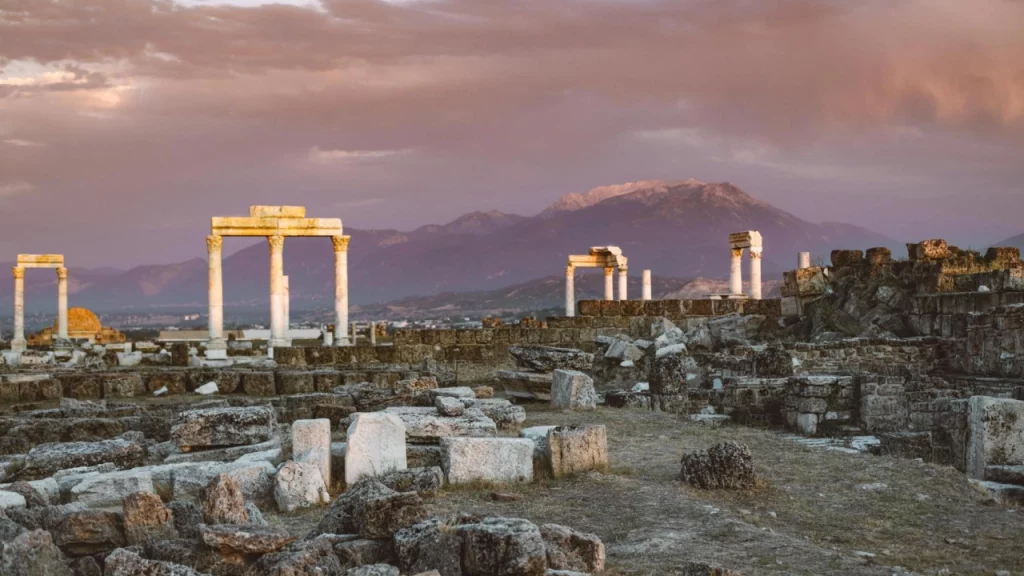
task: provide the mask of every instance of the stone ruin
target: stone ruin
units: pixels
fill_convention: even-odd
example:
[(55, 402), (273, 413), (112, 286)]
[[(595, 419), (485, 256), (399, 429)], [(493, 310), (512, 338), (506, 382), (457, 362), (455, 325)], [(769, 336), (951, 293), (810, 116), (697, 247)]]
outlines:
[[(837, 439), (846, 448), (953, 465), (1003, 503), (1024, 501), (1024, 267), (1014, 249), (992, 249), (985, 255), (930, 241), (908, 246), (909, 260), (895, 260), (886, 249), (833, 252), (832, 265), (815, 267), (803, 256), (797, 269), (786, 273), (782, 299), (614, 300), (573, 302), (573, 315), (478, 329), (395, 330), (386, 345), (372, 338), (342, 346), (275, 346), (270, 353), (229, 343), (225, 359), (209, 358), (203, 348), (181, 343), (90, 344), (71, 351), (3, 351), (0, 381), (0, 572), (38, 562), (55, 574), (443, 574), (567, 575), (601, 573), (607, 560), (601, 539), (570, 527), (501, 516), (430, 515), (430, 500), (455, 486), (512, 486), (610, 470), (607, 429), (599, 424), (571, 424), (572, 417), (602, 408), (668, 412), (708, 427), (736, 423)], [(681, 456), (679, 479), (699, 489), (751, 489), (757, 485), (750, 449), (729, 442)], [(314, 529), (297, 535), (275, 520), (315, 510), (320, 517)], [(540, 403), (565, 416), (564, 425), (530, 426), (528, 409)], [(692, 574), (732, 573), (698, 566)]]

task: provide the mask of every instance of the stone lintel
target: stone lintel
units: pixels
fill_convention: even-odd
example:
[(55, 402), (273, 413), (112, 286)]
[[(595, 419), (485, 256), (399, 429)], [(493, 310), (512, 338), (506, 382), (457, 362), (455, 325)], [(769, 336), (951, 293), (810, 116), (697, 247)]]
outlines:
[(273, 236), (277, 235), (288, 237), (326, 237), (343, 235), (342, 220), (335, 218), (257, 218), (235, 217), (213, 217), (211, 223), (211, 234), (222, 236)]
[(620, 255), (606, 254), (602, 255), (571, 255), (567, 258), (569, 264), (576, 267), (588, 267), (603, 268), (608, 267), (617, 268), (627, 266), (627, 258)]
[(306, 214), (306, 207), (298, 206), (280, 206), (256, 205), (249, 208), (251, 218), (305, 218)]
[(24, 254), (18, 254), (16, 265), (25, 268), (59, 268), (64, 267), (64, 256), (55, 254), (34, 255)]
[(729, 241), (730, 247), (735, 249), (744, 248), (756, 247), (760, 248), (762, 245), (762, 237), (758, 231), (747, 231), (743, 232), (731, 233), (729, 236)]
[(599, 255), (611, 255), (622, 256), (622, 251), (620, 247), (614, 246), (599, 246), (595, 247), (590, 247), (590, 255), (596, 256)]

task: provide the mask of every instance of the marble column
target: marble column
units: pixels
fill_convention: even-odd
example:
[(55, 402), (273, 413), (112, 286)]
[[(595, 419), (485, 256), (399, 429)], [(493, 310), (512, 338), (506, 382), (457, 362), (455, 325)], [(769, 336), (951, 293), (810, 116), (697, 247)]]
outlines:
[(798, 269), (802, 269), (809, 268), (811, 265), (810, 252), (800, 252), (798, 256)]
[(209, 235), (206, 240), (208, 252), (208, 311), (209, 339), (207, 343), (206, 356), (212, 359), (222, 359), (227, 358), (227, 344), (224, 338), (223, 329), (223, 294), (222, 271), (222, 251), (223, 237), (216, 235)]
[(566, 269), (565, 294), (565, 315), (568, 317), (574, 317), (575, 315), (574, 276), (575, 268), (573, 265), (568, 265)]
[(357, 327), (356, 323), (352, 323), (351, 326), (351, 342), (350, 342), (352, 346), (355, 346), (357, 342)]
[(627, 267), (620, 267), (618, 271), (618, 298), (620, 301), (624, 301), (628, 299), (627, 293), (628, 287), (628, 282)]
[(642, 301), (650, 301), (652, 297), (651, 270), (647, 269), (642, 271)]
[(730, 295), (742, 295), (742, 262), (743, 248), (733, 248), (731, 251)]
[(11, 344), (11, 350), (17, 352), (26, 351), (27, 345), (24, 332), (24, 280), (25, 268), (16, 265), (12, 270), (15, 284), (14, 289), (14, 334)]
[(291, 345), (291, 340), (288, 334), (290, 327), (290, 287), (289, 276), (286, 275), (282, 277), (284, 293), (284, 297), (282, 303), (283, 307), (284, 325), (284, 339)]
[(377, 322), (370, 322), (369, 327), (370, 332), (369, 333), (370, 345), (375, 346), (376, 344), (376, 336)]
[[(348, 337), (349, 323), (348, 269), (347, 260), (347, 253), (350, 236), (335, 236), (331, 238), (335, 255), (335, 317), (334, 344), (338, 346), (350, 345)], [(351, 345), (355, 343), (353, 338)]]
[(60, 267), (56, 269), (58, 281), (58, 308), (57, 337), (66, 340), (68, 337), (68, 297), (67, 286), (68, 270), (64, 267)]
[(615, 268), (611, 267), (604, 267), (604, 280), (605, 284), (604, 289), (604, 300), (609, 301), (614, 300), (614, 278), (613, 276)]
[(751, 247), (750, 252), (750, 280), (751, 284), (750, 293), (750, 297), (755, 300), (762, 300), (761, 266), (762, 247)]
[(270, 253), (270, 284), (271, 338), (268, 343), (268, 347), (287, 347), (285, 332), (284, 303), (285, 294), (283, 276), (283, 253), (284, 237), (279, 235), (268, 236), (268, 241)]

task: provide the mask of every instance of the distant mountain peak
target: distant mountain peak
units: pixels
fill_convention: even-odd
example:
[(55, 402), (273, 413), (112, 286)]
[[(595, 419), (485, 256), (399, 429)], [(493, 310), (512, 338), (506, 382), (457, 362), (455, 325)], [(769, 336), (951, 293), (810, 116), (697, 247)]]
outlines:
[(684, 187), (703, 187), (704, 183), (694, 179), (688, 179), (679, 181), (649, 180), (643, 180), (613, 185), (600, 186), (592, 189), (585, 193), (572, 193), (564, 195), (540, 214), (541, 217), (547, 217), (559, 212), (575, 211), (587, 208), (611, 198), (628, 195), (645, 191), (648, 195), (669, 192), (671, 188)]
[(524, 217), (512, 214), (507, 214), (498, 210), (490, 210), (488, 211), (476, 211), (465, 214), (444, 225), (427, 225), (419, 228), (413, 233), (432, 234), (464, 234), (479, 235), (488, 234), (515, 224), (521, 221)]

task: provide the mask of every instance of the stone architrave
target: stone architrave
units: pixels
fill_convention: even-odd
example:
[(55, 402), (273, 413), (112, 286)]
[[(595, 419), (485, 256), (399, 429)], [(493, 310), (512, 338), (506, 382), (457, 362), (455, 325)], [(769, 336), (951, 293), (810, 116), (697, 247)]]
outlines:
[(313, 464), (319, 468), (323, 477), (325, 486), (330, 487), (332, 482), (331, 463), (331, 421), (327, 419), (314, 419), (310, 420), (296, 420), (292, 425), (292, 450), (294, 461)]
[(597, 268), (603, 268), (605, 276), (605, 287), (604, 300), (614, 300), (614, 270), (619, 269), (619, 300), (626, 300), (627, 270), (627, 259), (622, 254), (621, 249), (615, 246), (605, 246), (603, 247), (592, 247), (587, 255), (569, 255), (566, 270), (566, 287), (565, 302), (566, 316), (571, 317), (575, 315), (574, 275), (576, 267)]
[(593, 385), (593, 381), (589, 376), (582, 372), (574, 370), (565, 370), (559, 369), (554, 372), (551, 391), (551, 404), (552, 408), (564, 410), (594, 410), (596, 406), (597, 395)]
[(58, 305), (57, 338), (64, 340), (68, 338), (67, 268), (64, 267), (64, 255), (49, 254), (39, 255), (19, 254), (16, 259), (16, 263), (12, 270), (14, 281), (14, 333), (11, 343), (11, 351), (16, 352), (21, 352), (27, 349), (24, 326), (24, 280), (25, 270), (29, 268), (50, 268), (56, 271), (58, 282)]
[(377, 476), (398, 470), (407, 470), (406, 435), (406, 427), (402, 419), (393, 414), (383, 412), (355, 413), (348, 428), (347, 447), (345, 457), (345, 483), (352, 485), (361, 478), (368, 476)]
[(271, 335), (270, 346), (288, 346), (283, 265), (283, 240), (288, 237), (330, 237), (334, 243), (336, 256), (336, 278), (340, 285), (336, 289), (336, 322), (335, 345), (340, 344), (337, 329), (343, 334), (347, 324), (347, 259), (339, 258), (337, 238), (344, 238), (346, 249), (348, 236), (344, 236), (341, 219), (323, 218), (307, 218), (305, 208), (294, 206), (250, 206), (249, 217), (212, 217), (211, 222), (211, 234), (208, 238), (209, 267), (210, 343), (206, 348), (209, 358), (221, 358), (225, 355), (219, 341), (223, 338), (223, 286), (221, 276), (221, 241), (223, 237), (264, 237), (268, 239), (270, 254)]

